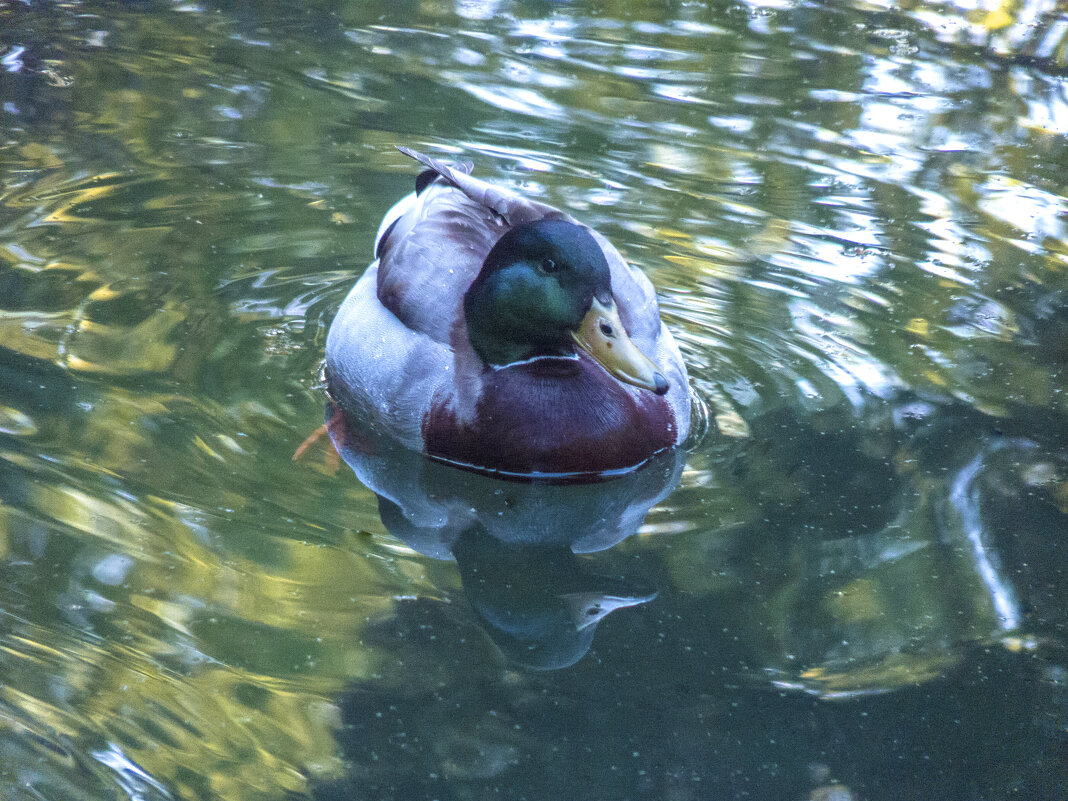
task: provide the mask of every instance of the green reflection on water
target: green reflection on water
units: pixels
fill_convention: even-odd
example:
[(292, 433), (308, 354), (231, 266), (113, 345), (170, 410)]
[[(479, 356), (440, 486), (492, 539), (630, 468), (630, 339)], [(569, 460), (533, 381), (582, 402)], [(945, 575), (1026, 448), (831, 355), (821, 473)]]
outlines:
[[(1065, 517), (1068, 513), (1065, 135), (1068, 127), (1057, 12), (967, 14), (947, 4), (880, 5), (416, 2), (230, 6), (0, 6), (0, 665), (0, 796), (14, 797), (270, 798), (375, 787), (376, 797), (558, 797), (579, 787), (589, 797), (803, 796), (845, 781), (859, 798), (1068, 793), (1055, 757), (1064, 744)], [(326, 462), (292, 463), (291, 453), (322, 418), (317, 374), (328, 321), (367, 259), (381, 213), (412, 185), (412, 170), (395, 143), (475, 161), (478, 174), (562, 207), (603, 232), (652, 277), (713, 423), (673, 494), (650, 513), (639, 535), (581, 565), (655, 581), (658, 599), (606, 617), (588, 657), (562, 675), (531, 675), (510, 664), (475, 623), (455, 564), (422, 556), (385, 529), (374, 494)], [(959, 741), (965, 749), (899, 745), (926, 737)], [(926, 702), (942, 723), (916, 723)], [(808, 695), (861, 698), (818, 705)]]

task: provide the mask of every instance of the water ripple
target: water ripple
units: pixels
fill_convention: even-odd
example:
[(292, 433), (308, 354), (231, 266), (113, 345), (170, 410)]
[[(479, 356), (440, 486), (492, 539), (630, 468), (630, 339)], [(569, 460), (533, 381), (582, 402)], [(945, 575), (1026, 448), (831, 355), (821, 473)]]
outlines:
[[(937, 0), (899, 9), (882, 2), (610, 5), (462, 3), (117, 7), (100, 16), (86, 6), (12, 4), (0, 10), (0, 661), (0, 796), (259, 798), (307, 794), (310, 777), (336, 777), (357, 766), (365, 795), (378, 786), (418, 788), (410, 760), (339, 755), (337, 694), (355, 682), (373, 699), (429, 687), (398, 731), (413, 735), (471, 667), (482, 682), (460, 705), (491, 691), (502, 709), (539, 710), (550, 683), (492, 661), (457, 666), (449, 631), (478, 643), (454, 564), (424, 558), (386, 532), (375, 496), (328, 462), (293, 463), (292, 452), (323, 420), (318, 373), (328, 321), (368, 261), (380, 214), (412, 185), (416, 168), (393, 147), (404, 143), (475, 164), (479, 175), (563, 208), (604, 233), (653, 281), (692, 375), (697, 436), (679, 490), (657, 507), (618, 558), (639, 561), (663, 584), (656, 603), (598, 642), (598, 657), (560, 679), (587, 712), (618, 693), (590, 700), (583, 682), (607, 668), (643, 684), (633, 693), (671, 728), (701, 705), (700, 739), (751, 681), (830, 697), (851, 698), (954, 675), (974, 644), (1063, 642), (1063, 555), (1053, 550), (1068, 507), (1064, 458), (1068, 238), (1063, 137), (1068, 126), (1063, 13), (1043, 1), (977, 11)], [(533, 726), (478, 753), (479, 736), (439, 720), (418, 768), (478, 794), (478, 771), (523, 794), (516, 753), (544, 762), (566, 741)], [(768, 753), (765, 743), (737, 757), (747, 781), (810, 770)], [(658, 766), (620, 791), (686, 795)], [(591, 759), (626, 745), (608, 729), (582, 741)], [(702, 751), (669, 756), (703, 778), (717, 769)], [(404, 629), (397, 621), (425, 610), (433, 624)], [(807, 784), (765, 796), (816, 797)], [(695, 704), (666, 703), (686, 683)], [(651, 689), (663, 674), (675, 677), (662, 697)], [(739, 732), (716, 723), (721, 744)], [(762, 711), (746, 723), (764, 735)]]

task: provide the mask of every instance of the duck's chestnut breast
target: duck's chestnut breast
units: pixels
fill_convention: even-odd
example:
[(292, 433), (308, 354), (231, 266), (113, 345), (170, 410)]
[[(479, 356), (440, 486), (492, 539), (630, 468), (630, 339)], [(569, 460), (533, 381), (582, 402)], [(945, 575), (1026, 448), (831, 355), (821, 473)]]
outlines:
[(657, 452), (675, 445), (676, 421), (668, 402), (650, 391), (620, 384), (589, 358), (547, 358), (484, 371), (474, 413), (460, 420), (452, 396), (436, 397), (423, 420), (423, 435), (427, 454), (467, 464), (515, 473), (560, 473), (617, 470), (638, 465)]

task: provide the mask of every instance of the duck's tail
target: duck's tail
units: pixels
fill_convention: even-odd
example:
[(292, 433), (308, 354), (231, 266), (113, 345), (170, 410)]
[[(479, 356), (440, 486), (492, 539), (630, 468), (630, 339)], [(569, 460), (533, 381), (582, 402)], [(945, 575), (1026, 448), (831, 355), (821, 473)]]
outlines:
[(471, 176), (472, 165), (466, 162), (454, 165), (450, 165), (407, 147), (397, 146), (399, 151), (421, 163), (428, 169), (417, 178), (416, 187), (417, 194), (438, 178), (464, 193), (472, 200), (492, 210), (511, 226), (547, 218), (572, 220), (569, 216), (547, 204), (525, 199), (507, 190), (499, 188)]

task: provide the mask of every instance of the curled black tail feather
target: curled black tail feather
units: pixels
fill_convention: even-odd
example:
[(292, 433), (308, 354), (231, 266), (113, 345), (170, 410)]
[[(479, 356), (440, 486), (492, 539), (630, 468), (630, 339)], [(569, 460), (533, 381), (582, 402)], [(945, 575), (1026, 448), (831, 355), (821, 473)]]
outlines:
[(496, 187), (471, 176), (472, 165), (468, 163), (448, 164), (407, 147), (396, 146), (400, 152), (414, 159), (427, 168), (417, 179), (416, 187), (417, 194), (439, 178), (465, 194), (472, 200), (495, 212), (506, 224), (515, 225), (547, 218), (574, 220), (555, 208), (539, 202), (522, 198), (507, 190)]

